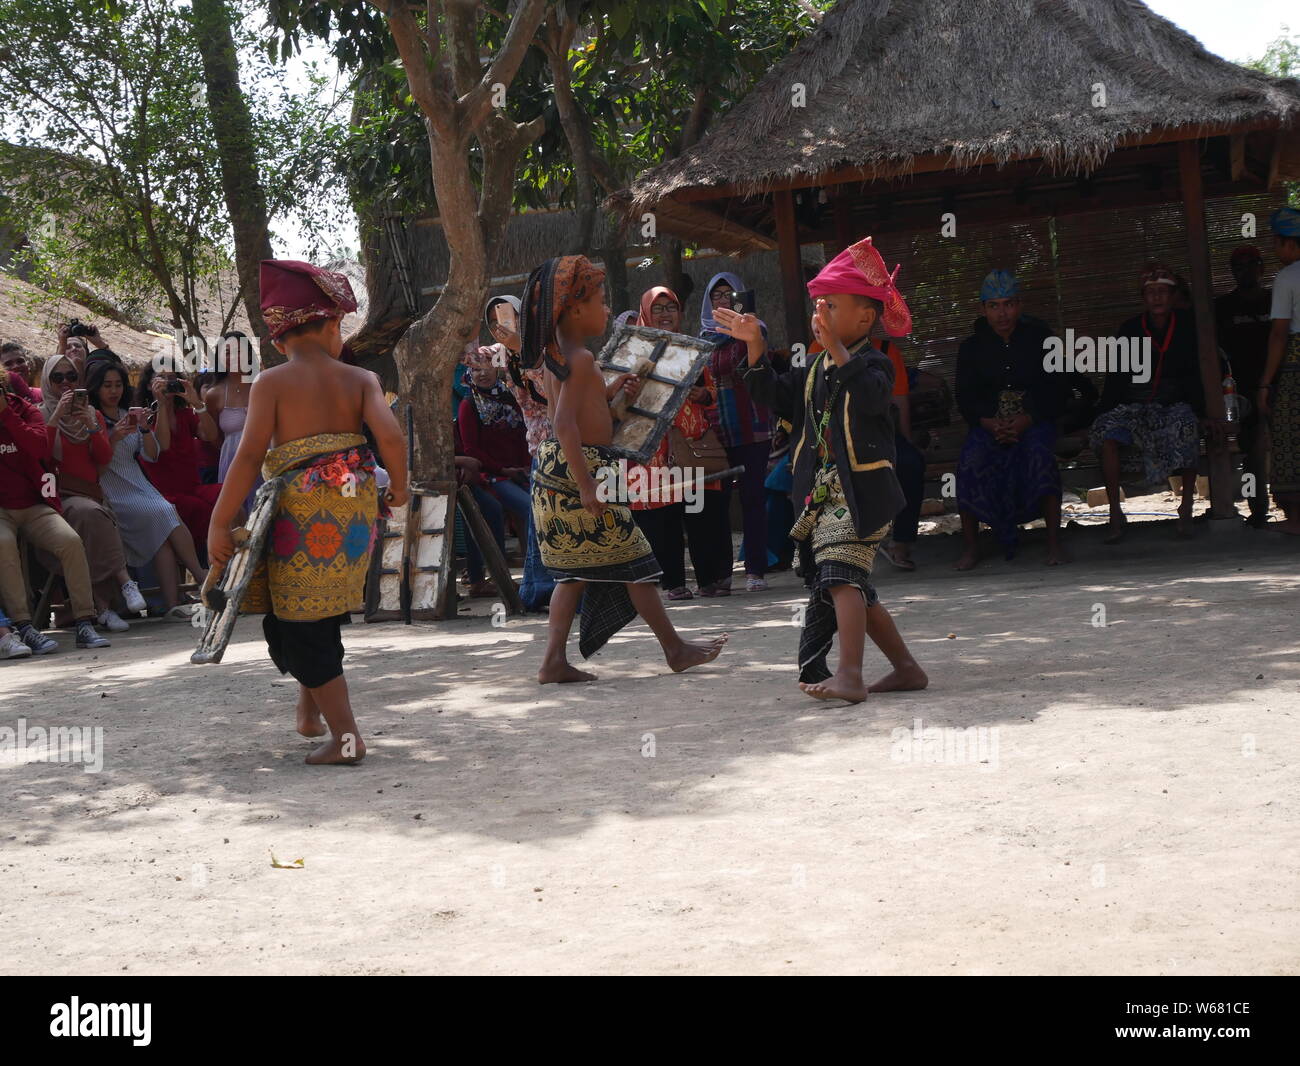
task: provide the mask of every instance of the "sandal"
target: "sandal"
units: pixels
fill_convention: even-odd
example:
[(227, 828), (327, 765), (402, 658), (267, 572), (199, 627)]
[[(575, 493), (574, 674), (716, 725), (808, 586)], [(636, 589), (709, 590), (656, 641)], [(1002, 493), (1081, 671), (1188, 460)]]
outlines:
[(178, 604), (165, 612), (162, 616), (164, 620), (171, 622), (192, 622), (194, 605), (188, 604)]
[(667, 592), (666, 597), (669, 601), (680, 601), (691, 600), (695, 597), (689, 588), (684, 586), (673, 589)]
[(916, 564), (913, 560), (896, 558), (893, 553), (896, 542), (891, 540), (886, 544), (882, 546), (881, 551), (886, 560), (896, 567), (907, 572), (911, 572), (917, 569)]

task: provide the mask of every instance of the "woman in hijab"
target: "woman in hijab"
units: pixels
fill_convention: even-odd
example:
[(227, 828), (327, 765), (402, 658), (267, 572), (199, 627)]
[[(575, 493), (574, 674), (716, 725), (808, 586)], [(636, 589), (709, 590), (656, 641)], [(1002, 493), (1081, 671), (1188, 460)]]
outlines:
[[(631, 504), (634, 518), (645, 533), (664, 572), (660, 583), (670, 601), (689, 600), (694, 597), (685, 580), (683, 533), (689, 546), (697, 584), (703, 590), (727, 576), (731, 566), (730, 537), (721, 480), (708, 483), (696, 497), (697, 506), (689, 508), (682, 492), (665, 494), (662, 498)], [(699, 440), (710, 428), (708, 412), (716, 403), (712, 374), (706, 365), (673, 424), (686, 440)], [(682, 316), (681, 302), (670, 288), (658, 285), (643, 293), (637, 315), (639, 324), (675, 333), (680, 332)], [(647, 467), (691, 469), (691, 457), (672, 454), (672, 435), (667, 435)]]
[(104, 418), (91, 404), (78, 402), (75, 391), (84, 386), (72, 357), (57, 354), (47, 359), (42, 372), (42, 413), (50, 435), (63, 516), (84, 543), (97, 613), (96, 624), (116, 633), (130, 628), (115, 610), (118, 593), (128, 612), (143, 612), (147, 604), (128, 572), (116, 516), (110, 508), (99, 483), (99, 469), (109, 463), (113, 450)]
[[(747, 345), (719, 331), (713, 313), (716, 307), (730, 307), (731, 296), (745, 289), (743, 281), (733, 273), (719, 272), (708, 282), (701, 305), (701, 337), (716, 344), (710, 360), (710, 368), (717, 386), (717, 403), (710, 415), (710, 422), (726, 449), (731, 466), (745, 466), (745, 473), (739, 476), (743, 522), (743, 549), (748, 591), (766, 590), (767, 546), (766, 496), (764, 484), (771, 441), (771, 416), (769, 410), (753, 401), (738, 371), (747, 366)], [(730, 564), (728, 560), (725, 576), (708, 589), (700, 589), (703, 595), (724, 595), (730, 592)], [(723, 492), (729, 503), (729, 483)]]

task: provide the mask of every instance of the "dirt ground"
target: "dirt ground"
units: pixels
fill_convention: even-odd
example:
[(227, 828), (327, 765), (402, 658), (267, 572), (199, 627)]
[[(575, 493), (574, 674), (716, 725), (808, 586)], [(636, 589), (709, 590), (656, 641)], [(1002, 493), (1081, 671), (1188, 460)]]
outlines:
[(355, 625), (347, 632), (349, 682), (371, 753), (360, 768), (311, 768), (301, 762), (311, 743), (293, 734), (292, 688), (265, 660), (257, 620), (244, 620), (222, 666), (190, 666), (194, 630), (143, 621), (103, 652), (76, 652), (66, 632), (58, 655), (0, 665), (1, 726), (103, 726), (103, 772), (0, 753), (0, 903), (3, 973), (954, 973), (1294, 974), (1300, 971), (1300, 783), (1293, 758), (1300, 747), (1297, 544), (1275, 533), (1204, 528), (1185, 544), (1161, 521), (1135, 528), (1123, 546), (1103, 548), (1098, 528), (1071, 530), (1072, 567), (1045, 569), (1040, 532), (1013, 562), (992, 559), (970, 574), (954, 575), (955, 538), (923, 537), (915, 575), (879, 565), (879, 591), (933, 682), (926, 693), (872, 697), (864, 706), (816, 703), (793, 687), (794, 614), (803, 597), (792, 574), (777, 575), (769, 592), (673, 606), (670, 617), (691, 633), (731, 632), (731, 645), (719, 664), (680, 676), (666, 672), (647, 627), (629, 627), (594, 661), (599, 683), (559, 688), (534, 684), (546, 623), (537, 616), (494, 628), (488, 602), (448, 625)]

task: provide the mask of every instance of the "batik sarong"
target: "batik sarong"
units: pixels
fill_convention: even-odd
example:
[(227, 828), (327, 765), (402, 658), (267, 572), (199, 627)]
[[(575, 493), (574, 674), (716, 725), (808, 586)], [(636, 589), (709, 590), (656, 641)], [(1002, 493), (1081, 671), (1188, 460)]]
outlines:
[(1108, 440), (1135, 447), (1140, 454), (1132, 455), (1121, 452), (1121, 468), (1132, 473), (1141, 472), (1149, 484), (1164, 483), (1171, 474), (1197, 466), (1199, 458), (1199, 427), (1196, 414), (1188, 404), (1139, 403), (1119, 406), (1098, 416), (1090, 429), (1090, 445), (1095, 454), (1100, 455), (1103, 443)]
[(1271, 404), (1270, 418), (1271, 434), (1271, 462), (1270, 479), (1274, 496), (1300, 496), (1300, 334), (1292, 333), (1276, 378), (1276, 388)]
[(262, 469), (265, 479), (281, 478), (285, 485), (269, 531), (265, 556), (254, 573), (242, 609), (243, 613), (272, 613), (283, 622), (307, 622), (336, 617), (361, 607), (370, 551), (374, 540), (378, 507), (374, 459), (361, 434), (319, 434), (281, 444), (268, 453)]
[[(532, 486), (532, 507), (542, 560), (557, 582), (588, 581), (582, 600), (579, 649), (584, 659), (591, 656), (636, 615), (625, 584), (656, 581), (662, 572), (647, 540), (625, 505), (609, 502), (600, 518), (593, 515), (582, 506), (579, 490), (558, 441), (552, 438), (539, 444)], [(617, 464), (617, 458), (609, 448), (584, 445), (583, 452), (592, 475), (602, 467)]]
[(1019, 535), (1018, 526), (1042, 517), (1044, 496), (1061, 497), (1062, 483), (1054, 451), (1056, 428), (1049, 422), (1030, 426), (1013, 446), (1000, 445), (993, 434), (982, 427), (971, 428), (958, 458), (956, 488), (959, 508), (970, 513), (991, 528), (1009, 556), (1015, 551)]
[(830, 590), (835, 585), (851, 585), (859, 589), (868, 608), (877, 604), (880, 598), (870, 580), (877, 549), (891, 527), (888, 522), (865, 539), (859, 536), (836, 468), (823, 468), (815, 476), (812, 493), (790, 532), (791, 538), (798, 544), (805, 586), (811, 591), (800, 636), (798, 657), (800, 682), (815, 683), (832, 676), (826, 661), (837, 629), (835, 610)]

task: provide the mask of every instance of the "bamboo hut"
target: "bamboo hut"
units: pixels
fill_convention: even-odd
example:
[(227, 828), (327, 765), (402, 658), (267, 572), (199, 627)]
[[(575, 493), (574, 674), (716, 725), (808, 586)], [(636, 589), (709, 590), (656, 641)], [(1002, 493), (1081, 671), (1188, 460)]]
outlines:
[[(1140, 263), (1162, 257), (1190, 278), (1210, 416), (1224, 415), (1211, 307), (1215, 266), (1226, 281), (1228, 250), (1251, 237), (1252, 219), (1265, 246), (1266, 212), (1281, 202), (1283, 182), (1300, 179), (1300, 84), (1251, 71), (1209, 54), (1197, 41), (1135, 0), (844, 0), (691, 150), (643, 174), (609, 203), (631, 221), (654, 211), (662, 229), (739, 254), (775, 244), (781, 264), (785, 337), (806, 342), (808, 315), (801, 248), (819, 244), (829, 254), (870, 233), (890, 263), (903, 262), (900, 283), (911, 301), (916, 325), (909, 360), (924, 360), (950, 376), (958, 345), (978, 311), (978, 280), (992, 267), (1012, 267), (1023, 277), (1030, 311), (1080, 335), (1104, 335), (1137, 309)], [(1227, 447), (1210, 447), (1213, 511), (1227, 514), (1234, 490)]]

